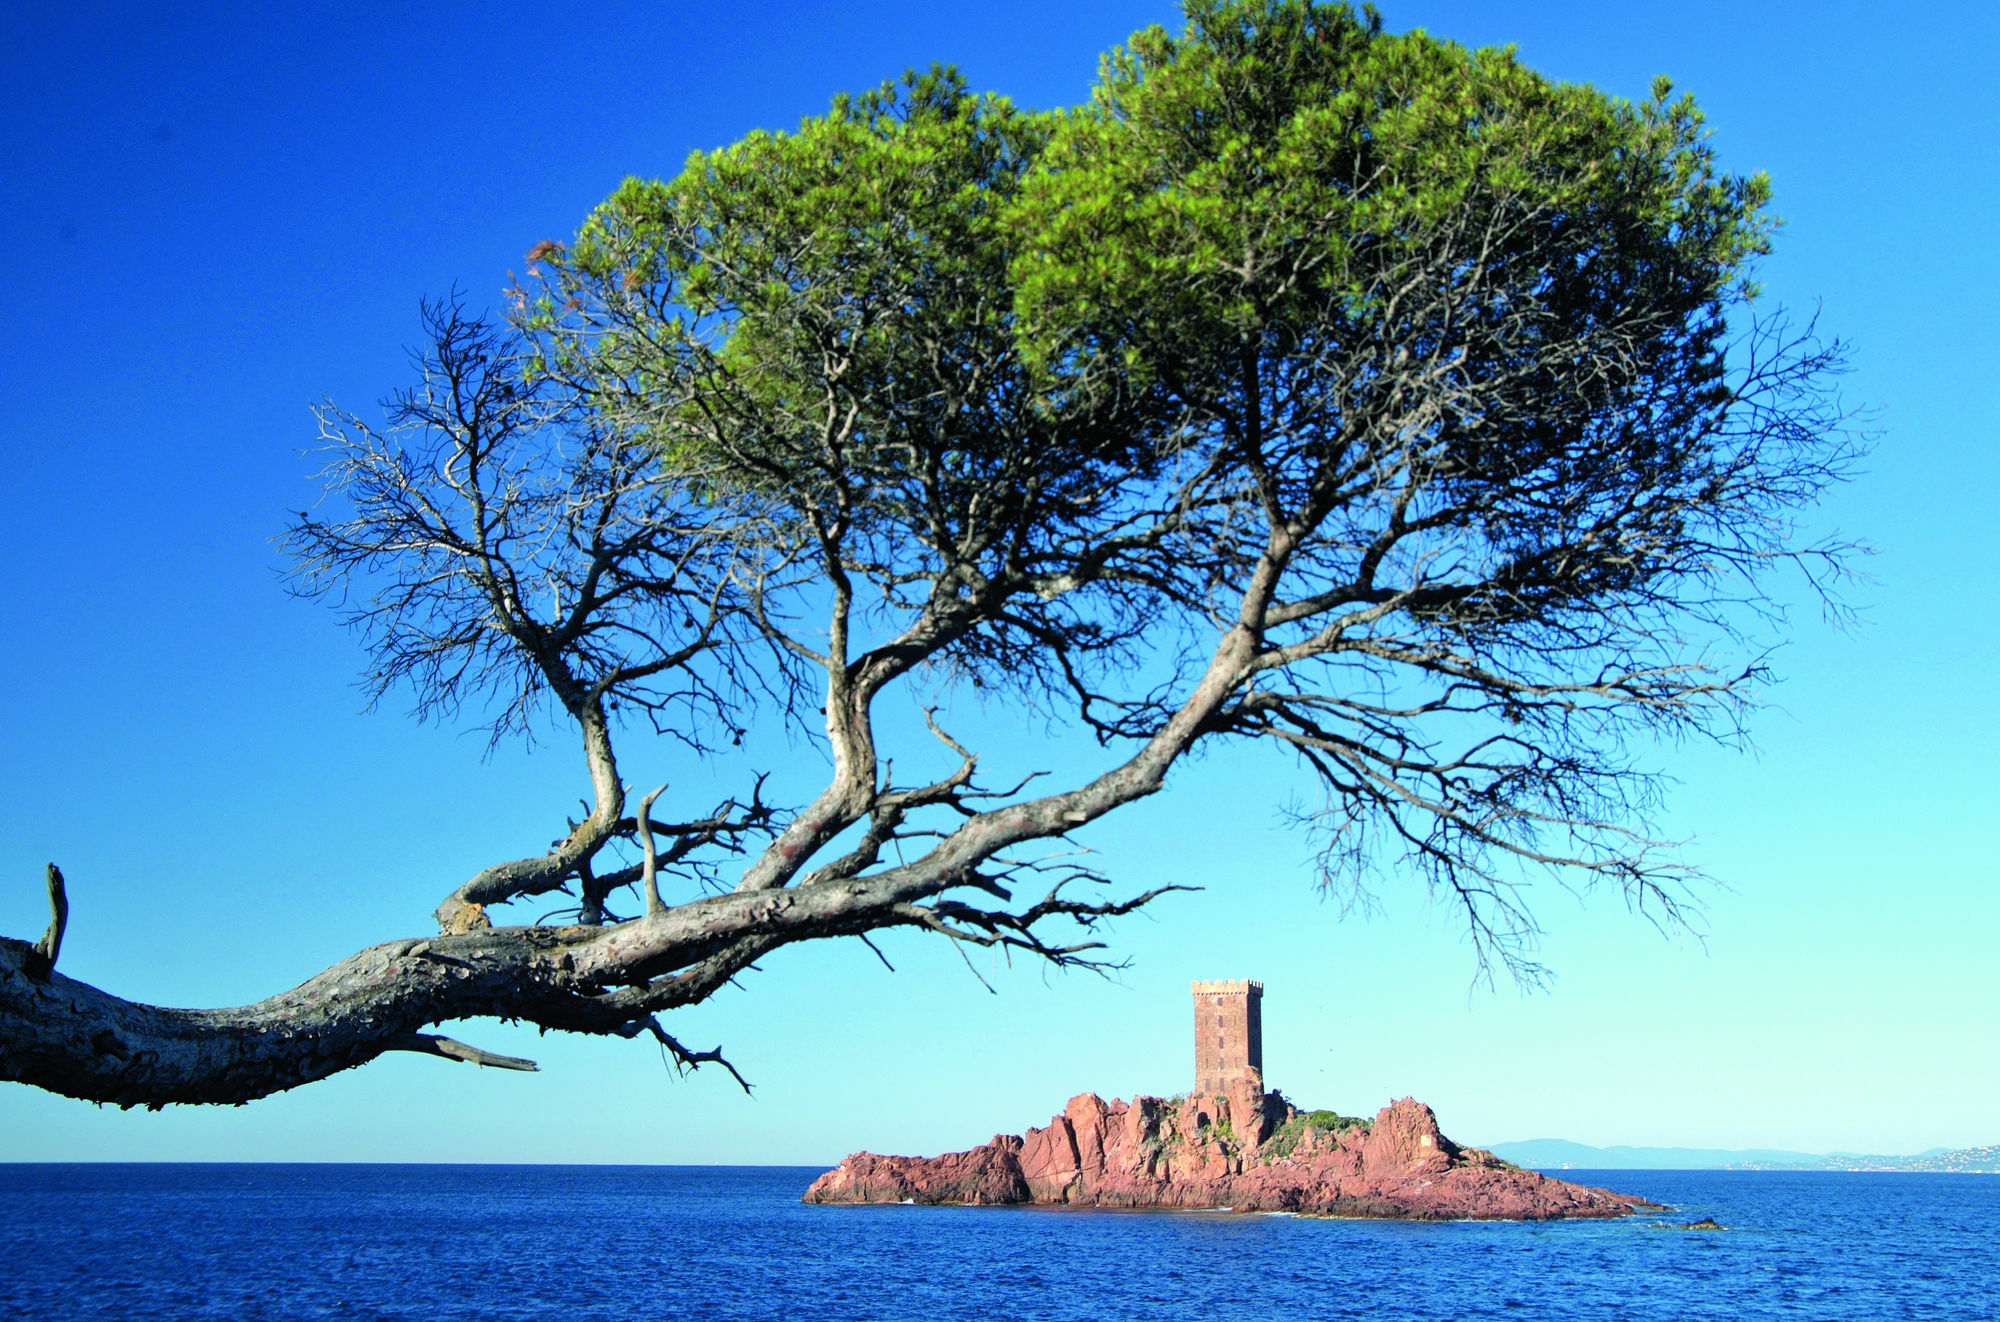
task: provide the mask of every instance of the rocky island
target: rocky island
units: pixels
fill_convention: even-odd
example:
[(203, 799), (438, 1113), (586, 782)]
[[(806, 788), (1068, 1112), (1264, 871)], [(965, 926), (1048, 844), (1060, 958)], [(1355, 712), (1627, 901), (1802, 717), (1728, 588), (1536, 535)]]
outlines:
[(1325, 1111), (1301, 1111), (1262, 1086), (1260, 984), (1251, 981), (1195, 983), (1197, 1090), (1181, 1098), (1140, 1097), (1107, 1103), (1094, 1093), (1079, 1094), (1046, 1126), (1018, 1135), (998, 1135), (985, 1146), (928, 1159), (856, 1153), (814, 1182), (803, 1198), (812, 1203), (1030, 1204), (1117, 1208), (1222, 1208), (1335, 1216), (1422, 1219), (1552, 1219), (1623, 1216), (1656, 1205), (1638, 1198), (1552, 1179), (1446, 1138), (1429, 1107), (1408, 1097), (1382, 1108), (1372, 1121)]
[(1126, 1208), (1218, 1208), (1359, 1217), (1430, 1219), (1546, 1219), (1623, 1216), (1651, 1204), (1645, 1200), (1557, 1180), (1509, 1164), (1483, 1150), (1454, 1144), (1440, 1132), (1432, 1109), (1408, 1097), (1383, 1108), (1372, 1122), (1321, 1112), (1299, 1112), (1273, 1092), (1239, 1115), (1227, 1096), (1106, 1102), (1088, 1092), (1073, 1099), (1046, 1127), (1029, 1129), (1025, 1136), (1000, 1135), (982, 1147), (932, 1158), (854, 1154), (812, 1184), (804, 1201), (819, 1203), (1035, 1204)]

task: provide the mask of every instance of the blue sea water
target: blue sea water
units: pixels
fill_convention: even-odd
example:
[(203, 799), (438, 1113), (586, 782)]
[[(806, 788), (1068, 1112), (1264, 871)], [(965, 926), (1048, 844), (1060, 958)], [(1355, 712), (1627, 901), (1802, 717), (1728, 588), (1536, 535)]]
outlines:
[[(1672, 1204), (1675, 1211), (1609, 1223), (1385, 1223), (1228, 1214), (961, 1208), (805, 1206), (797, 1198), (817, 1170), (777, 1168), (335, 1165), (45, 1165), (0, 1165), (0, 1319), (270, 1318), (560, 1320), (747, 1319), (1106, 1322), (1125, 1319), (1990, 1319), (2000, 1315), (2000, 1176), (1771, 1172), (1563, 1172)], [(1688, 1233), (1667, 1227), (1709, 1215), (1731, 1227), (1726, 1233)]]

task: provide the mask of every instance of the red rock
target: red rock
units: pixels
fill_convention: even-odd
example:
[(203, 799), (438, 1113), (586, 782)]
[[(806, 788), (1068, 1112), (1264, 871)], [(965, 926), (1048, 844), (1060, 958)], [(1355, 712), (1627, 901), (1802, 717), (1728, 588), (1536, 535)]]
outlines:
[(1013, 1204), (1034, 1201), (1021, 1173), (1020, 1155), (1023, 1141), (1019, 1136), (998, 1135), (985, 1147), (934, 1158), (883, 1157), (864, 1152), (851, 1155), (838, 1167), (822, 1176), (812, 1187), (820, 1195), (811, 1201), (884, 1203), (899, 1202), (974, 1204)]
[(928, 1159), (856, 1153), (816, 1180), (803, 1197), (813, 1203), (1020, 1203), (1112, 1207), (1231, 1207), (1239, 1211), (1288, 1211), (1322, 1215), (1430, 1219), (1545, 1219), (1622, 1216), (1652, 1204), (1634, 1197), (1568, 1183), (1511, 1166), (1481, 1149), (1460, 1147), (1443, 1135), (1430, 1108), (1407, 1097), (1380, 1110), (1373, 1124), (1336, 1128), (1300, 1114), (1275, 1092), (1258, 1097), (1198, 1096), (1175, 1102), (1152, 1097), (1107, 1103), (1093, 1094), (1080, 1094), (1046, 1126), (1020, 1137), (1001, 1135), (984, 1147)]
[(1023, 1181), (1032, 1201), (1044, 1203), (1060, 1203), (1068, 1201), (1067, 1192), (1080, 1175), (1080, 1167), (1074, 1131), (1066, 1115), (1057, 1115), (1045, 1129), (1029, 1128), (1018, 1160)]

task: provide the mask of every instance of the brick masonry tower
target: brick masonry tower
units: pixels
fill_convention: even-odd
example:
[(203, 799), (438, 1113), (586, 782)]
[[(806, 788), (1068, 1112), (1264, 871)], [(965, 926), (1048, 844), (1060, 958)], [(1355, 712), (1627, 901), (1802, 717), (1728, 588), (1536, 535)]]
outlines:
[(1194, 981), (1193, 985), (1196, 1094), (1261, 1097), (1263, 1090), (1261, 1038), (1261, 982), (1246, 980)]

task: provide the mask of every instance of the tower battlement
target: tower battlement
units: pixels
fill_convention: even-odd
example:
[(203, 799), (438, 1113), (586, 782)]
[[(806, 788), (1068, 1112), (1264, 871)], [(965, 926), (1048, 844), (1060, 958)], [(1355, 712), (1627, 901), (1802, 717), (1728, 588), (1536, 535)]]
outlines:
[(1253, 980), (1196, 980), (1192, 985), (1194, 1007), (1195, 1093), (1207, 1095), (1230, 1094), (1245, 1090), (1251, 1096), (1262, 1096), (1261, 1003), (1263, 983)]

